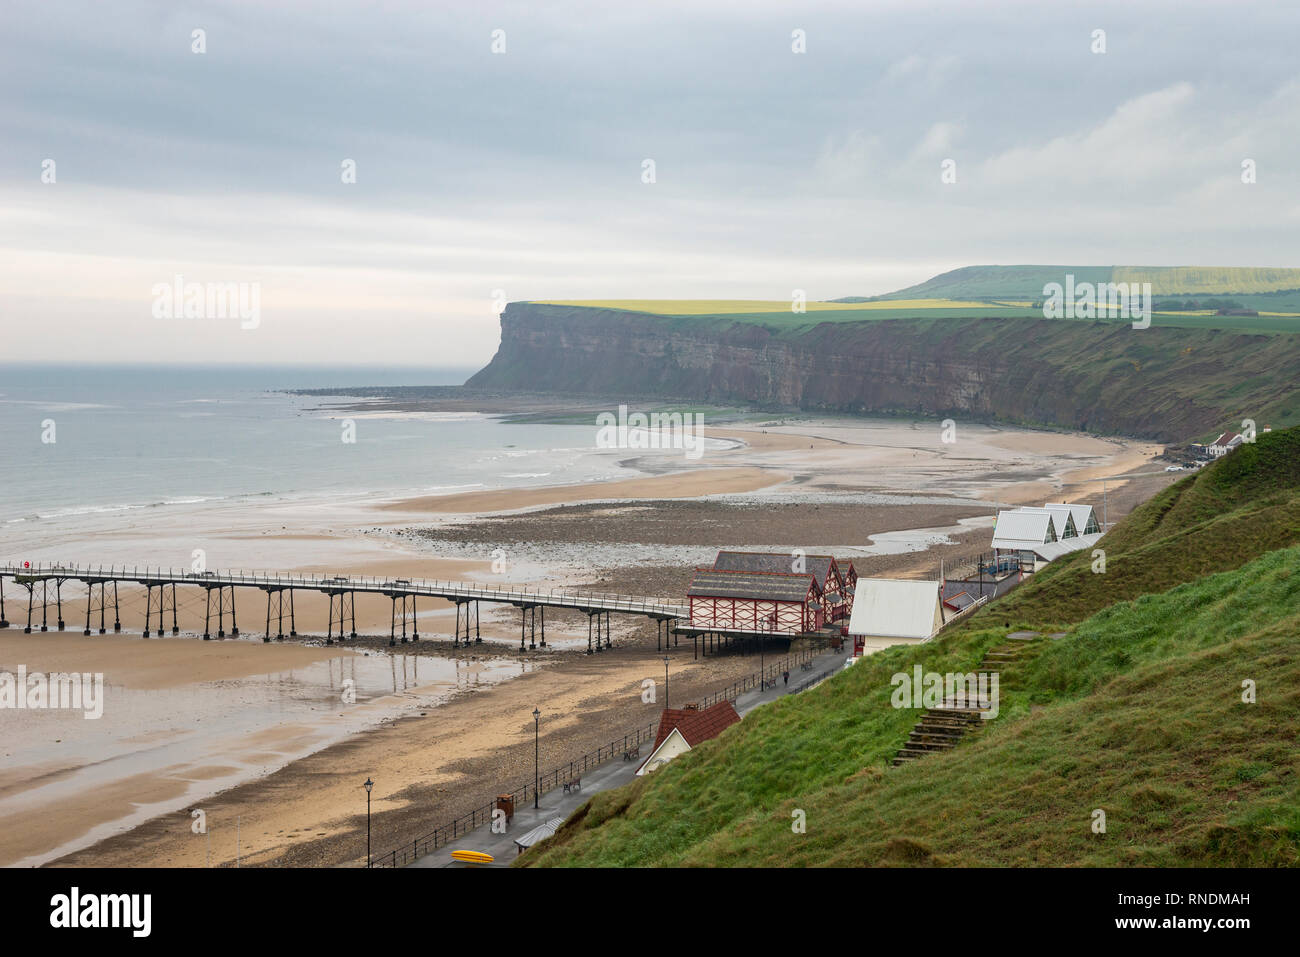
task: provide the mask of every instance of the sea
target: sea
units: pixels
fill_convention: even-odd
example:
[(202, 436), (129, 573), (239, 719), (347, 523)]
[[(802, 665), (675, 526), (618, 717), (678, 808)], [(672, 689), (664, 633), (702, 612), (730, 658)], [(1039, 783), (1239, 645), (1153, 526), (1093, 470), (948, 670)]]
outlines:
[(619, 464), (629, 452), (596, 448), (596, 425), (514, 423), (495, 415), (471, 413), (377, 413), (337, 411), (347, 398), (296, 395), (286, 390), (404, 385), (457, 385), (471, 375), (473, 369), (0, 365), (0, 535), (51, 520), (143, 509), (173, 509), (200, 503), (400, 496), (601, 481), (636, 474)]

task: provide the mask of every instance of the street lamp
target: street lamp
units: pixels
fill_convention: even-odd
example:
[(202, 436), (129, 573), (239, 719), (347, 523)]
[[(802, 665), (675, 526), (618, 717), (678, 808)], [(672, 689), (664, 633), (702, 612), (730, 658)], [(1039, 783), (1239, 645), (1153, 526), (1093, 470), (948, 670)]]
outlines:
[(539, 727), (540, 711), (535, 707), (533, 714), (535, 725), (535, 776), (534, 803), (535, 809), (539, 809), (539, 787), (540, 783), (539, 770)]
[(371, 868), (371, 793), (373, 786), (373, 782), (368, 776), (363, 785), (367, 794), (367, 868)]
[(669, 706), (668, 686), (669, 676), (669, 657), (665, 655), (663, 659), (665, 667), (664, 706), (665, 710), (667, 710)]

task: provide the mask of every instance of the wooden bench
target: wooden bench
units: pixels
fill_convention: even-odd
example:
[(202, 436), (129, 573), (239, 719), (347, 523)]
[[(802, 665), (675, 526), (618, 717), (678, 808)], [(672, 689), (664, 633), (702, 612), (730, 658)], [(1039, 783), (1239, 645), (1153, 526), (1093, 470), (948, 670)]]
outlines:
[(629, 762), (639, 757), (639, 745), (623, 752), (623, 759), (625, 762)]
[(563, 784), (563, 789), (565, 793), (569, 793), (572, 791), (581, 791), (581, 778), (577, 778)]

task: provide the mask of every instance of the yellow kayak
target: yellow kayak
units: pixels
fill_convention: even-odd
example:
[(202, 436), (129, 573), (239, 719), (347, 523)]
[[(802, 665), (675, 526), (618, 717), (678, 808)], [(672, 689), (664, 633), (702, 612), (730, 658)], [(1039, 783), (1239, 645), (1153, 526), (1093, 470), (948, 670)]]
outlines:
[(494, 862), (494, 856), (483, 852), (464, 850), (457, 850), (450, 853), (452, 859), (460, 862), (478, 864), (488, 864)]

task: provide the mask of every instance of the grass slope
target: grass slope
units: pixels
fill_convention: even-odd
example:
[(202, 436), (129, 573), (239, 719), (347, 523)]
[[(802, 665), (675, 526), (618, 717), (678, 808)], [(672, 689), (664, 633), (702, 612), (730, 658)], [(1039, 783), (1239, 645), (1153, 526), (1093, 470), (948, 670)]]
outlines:
[[(917, 714), (889, 707), (890, 676), (917, 661), (935, 672), (973, 666), (978, 650), (1002, 638), (1004, 630), (971, 630), (929, 647), (898, 649), (867, 659), (816, 689), (758, 710), (716, 740), (628, 787), (597, 795), (550, 841), (520, 860), (525, 865), (638, 866), (1088, 865), (1298, 865), (1300, 856), (1300, 660), (1293, 652), (1300, 621), (1300, 548), (1272, 552), (1249, 565), (1102, 611), (1007, 677), (1016, 690), (1001, 690), (1002, 716), (952, 751), (891, 770), (883, 765)], [(1242, 703), (1242, 679), (1257, 681), (1258, 704)], [(806, 813), (807, 833), (795, 834), (790, 825), (796, 808)], [(1093, 810), (1106, 811), (1106, 834), (1092, 833)]]
[(1114, 602), (1164, 590), (1206, 574), (1236, 568), (1265, 551), (1300, 544), (1300, 428), (1261, 434), (1255, 443), (1245, 446), (1165, 489), (1139, 507), (1098, 544), (1105, 552), (1105, 574), (1093, 574), (1091, 551), (1079, 552), (1053, 563), (1036, 576), (1032, 586), (1018, 589), (979, 613), (975, 618), (1017, 620), (1047, 629), (1078, 621)]
[[(1300, 539), (1296, 501), (1300, 486), (1300, 430), (1270, 434), (1160, 494), (1107, 535), (1108, 565), (1105, 575), (1060, 563), (935, 642), (881, 651), (807, 693), (759, 709), (720, 736), (635, 784), (594, 796), (552, 839), (520, 858), (520, 866), (1203, 865), (1300, 865), (1300, 708), (1300, 547), (1272, 550), (1279, 538)], [(1080, 622), (1063, 639), (1043, 641), (1039, 655), (1002, 671), (1001, 716), (952, 751), (890, 770), (886, 766), (918, 714), (890, 706), (891, 676), (918, 664), (935, 673), (970, 671), (1012, 628), (1071, 620)], [(1245, 704), (1240, 696), (1245, 678), (1256, 682), (1259, 703)], [(807, 833), (795, 834), (790, 825), (796, 809), (806, 814)], [(1107, 833), (1092, 833), (1094, 810), (1107, 813)], [(1228, 570), (1206, 576), (1205, 562)]]

